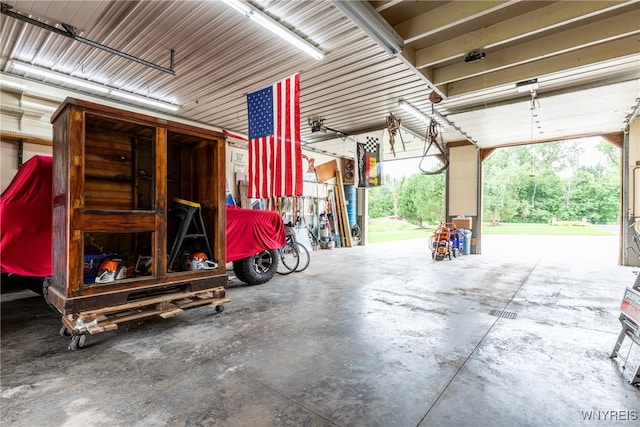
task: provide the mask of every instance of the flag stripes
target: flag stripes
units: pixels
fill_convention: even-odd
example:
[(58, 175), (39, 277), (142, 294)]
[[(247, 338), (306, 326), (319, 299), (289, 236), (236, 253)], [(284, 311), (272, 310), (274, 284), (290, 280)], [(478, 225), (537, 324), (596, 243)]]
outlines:
[(247, 99), (249, 115), (249, 189), (248, 196), (252, 198), (263, 198), (285, 196), (296, 196), (302, 194), (302, 156), (300, 136), (299, 73), (289, 78), (277, 83), (270, 87), (247, 95)]

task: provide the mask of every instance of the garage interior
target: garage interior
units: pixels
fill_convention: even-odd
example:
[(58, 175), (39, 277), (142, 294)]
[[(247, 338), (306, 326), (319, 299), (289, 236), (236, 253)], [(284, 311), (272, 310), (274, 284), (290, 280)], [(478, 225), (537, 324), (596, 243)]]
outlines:
[[(626, 338), (615, 360), (609, 358), (621, 328), (619, 318), (622, 295), (634, 282), (639, 259), (631, 249), (634, 221), (640, 214), (640, 3), (636, 1), (372, 1), (368, 2), (255, 0), (167, 2), (116, 1), (3, 1), (0, 58), (2, 191), (8, 186), (22, 162), (35, 155), (53, 155), (52, 114), (69, 97), (226, 135), (225, 177), (229, 188), (246, 172), (247, 94), (299, 72), (302, 153), (317, 165), (336, 160), (339, 168), (356, 157), (356, 143), (378, 137), (384, 162), (423, 156), (430, 119), (437, 120), (448, 154), (446, 220), (462, 215), (473, 219), (474, 254), (449, 263), (434, 263), (424, 240), (313, 251), (310, 267), (302, 273), (276, 277), (262, 286), (247, 286), (233, 279), (225, 288), (230, 301), (223, 313), (205, 306), (169, 319), (151, 319), (131, 327), (89, 336), (87, 347), (73, 353), (67, 350), (68, 337), (59, 336), (60, 316), (43, 298), (27, 290), (2, 295), (2, 422), (11, 425), (338, 425), (422, 426), (459, 425), (636, 425), (640, 408), (640, 391), (629, 383), (640, 363), (639, 347)], [(570, 259), (534, 250), (524, 256), (487, 256), (482, 252), (482, 162), (498, 147), (582, 138), (599, 135), (621, 149), (620, 239), (614, 263)], [(312, 48), (310, 56), (264, 28), (258, 21), (268, 21)], [(392, 145), (386, 122), (391, 113), (402, 121), (401, 140)], [(359, 202), (358, 213), (366, 229), (366, 203)], [(222, 183), (218, 181), (215, 197), (222, 197)], [(366, 189), (358, 189), (358, 198), (366, 200)]]

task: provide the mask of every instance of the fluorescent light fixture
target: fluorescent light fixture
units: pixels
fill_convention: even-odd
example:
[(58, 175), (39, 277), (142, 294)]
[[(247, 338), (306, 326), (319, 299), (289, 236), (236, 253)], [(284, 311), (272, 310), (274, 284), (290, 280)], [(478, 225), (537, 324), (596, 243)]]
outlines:
[(368, 1), (331, 0), (332, 4), (343, 13), (390, 55), (395, 55), (401, 52), (404, 47), (404, 41), (370, 4)]
[(35, 66), (14, 61), (12, 61), (12, 68), (25, 72), (72, 85), (79, 88), (88, 89), (106, 95), (112, 95), (112, 96), (170, 111), (178, 111), (179, 106), (177, 105), (130, 93), (119, 90), (113, 89), (104, 85), (69, 76), (64, 74), (48, 70)]
[(34, 66), (13, 61), (12, 62), (12, 67), (17, 70), (22, 71), (62, 82), (88, 89), (105, 94), (109, 92), (109, 89), (101, 85), (92, 83), (84, 80), (75, 78), (51, 71)]
[(179, 106), (173, 104), (169, 104), (164, 102), (155, 100), (137, 95), (121, 91), (115, 90), (110, 90), (110, 94), (117, 97), (130, 100), (136, 102), (172, 111), (178, 111)]
[(324, 54), (317, 49), (315, 47), (283, 27), (264, 15), (254, 13), (249, 17), (264, 27), (299, 49), (306, 53), (314, 59), (319, 60), (323, 58)]
[(418, 119), (425, 123), (430, 123), (432, 117), (443, 127), (456, 127), (437, 111), (434, 110), (432, 115), (427, 115), (405, 101), (400, 99), (397, 104), (406, 111), (411, 114)]
[(221, 0), (225, 3), (237, 11), (249, 17), (252, 12), (252, 10), (246, 3), (236, 0)]
[[(465, 137), (469, 141), (477, 147), (477, 142), (472, 138), (465, 132), (453, 123), (440, 113), (434, 109), (432, 115), (440, 125), (444, 128), (451, 128), (457, 131)], [(420, 120), (424, 122), (429, 123), (431, 118), (403, 100), (399, 100), (398, 105), (406, 111), (413, 115)]]
[(276, 35), (280, 37), (295, 47), (299, 49), (318, 61), (324, 57), (324, 53), (307, 41), (302, 38), (280, 23), (258, 9), (241, 0), (223, 0), (226, 4), (259, 24)]
[(538, 83), (537, 78), (532, 79), (519, 82), (516, 83), (516, 88), (519, 93), (529, 93), (529, 92), (537, 90), (539, 87)]
[(406, 111), (411, 114), (418, 119), (426, 123), (430, 122), (430, 117), (429, 117), (406, 102), (402, 100), (398, 101), (398, 105)]

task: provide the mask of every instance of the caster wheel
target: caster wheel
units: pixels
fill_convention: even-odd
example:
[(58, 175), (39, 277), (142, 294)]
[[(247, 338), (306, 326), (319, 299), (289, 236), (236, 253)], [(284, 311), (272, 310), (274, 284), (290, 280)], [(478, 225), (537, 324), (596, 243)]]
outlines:
[(67, 328), (66, 326), (62, 326), (59, 332), (60, 336), (70, 336), (71, 334)]
[(215, 307), (215, 312), (218, 313), (222, 313), (224, 311), (224, 307), (223, 305), (219, 305)]
[(68, 349), (72, 351), (74, 351), (84, 347), (86, 342), (86, 335), (82, 334), (84, 335), (74, 336), (73, 336), (69, 345)]

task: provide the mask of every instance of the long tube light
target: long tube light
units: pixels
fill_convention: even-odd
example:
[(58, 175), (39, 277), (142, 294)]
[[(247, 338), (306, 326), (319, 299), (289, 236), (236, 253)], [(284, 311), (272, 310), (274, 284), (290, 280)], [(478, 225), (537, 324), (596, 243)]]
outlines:
[(430, 118), (426, 115), (411, 105), (406, 102), (407, 101), (399, 100), (398, 105), (406, 111), (411, 114), (416, 118), (426, 123), (430, 122)]
[(222, 0), (228, 5), (234, 9), (283, 39), (295, 47), (317, 60), (321, 60), (325, 54), (313, 45), (296, 34), (258, 9), (241, 0)]
[(433, 116), (441, 125), (451, 125), (441, 114), (436, 111), (433, 112), (432, 117), (427, 115), (423, 113), (419, 110), (410, 104), (403, 100), (398, 101), (398, 105), (406, 111), (411, 114), (418, 119), (425, 123), (429, 123)]
[(177, 105), (161, 101), (115, 89), (106, 86), (70, 76), (28, 64), (18, 62), (14, 60), (11, 64), (13, 69), (37, 75), (46, 78), (69, 84), (76, 87), (81, 88), (88, 89), (102, 94), (120, 98), (170, 111), (178, 111), (179, 106)]
[(110, 91), (106, 87), (76, 78), (68, 76), (62, 74), (37, 67), (34, 66), (13, 61), (11, 67), (17, 70), (26, 72), (65, 83), (75, 86), (95, 91), (101, 93), (106, 94)]
[[(458, 132), (465, 137), (468, 141), (477, 146), (477, 142), (472, 138), (465, 132), (460, 128), (450, 121), (440, 113), (434, 110), (433, 112), (433, 116), (439, 124), (440, 123), (443, 127), (448, 127), (452, 128)], [(398, 106), (402, 108), (420, 120), (426, 123), (429, 123), (431, 118), (427, 115), (423, 113), (419, 110), (403, 100), (398, 100)]]
[(404, 47), (404, 41), (393, 29), (367, 1), (339, 0), (331, 0), (332, 4), (343, 13), (390, 55), (395, 55), (401, 52)]

